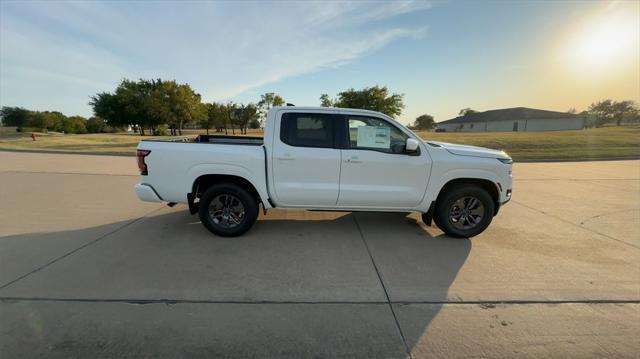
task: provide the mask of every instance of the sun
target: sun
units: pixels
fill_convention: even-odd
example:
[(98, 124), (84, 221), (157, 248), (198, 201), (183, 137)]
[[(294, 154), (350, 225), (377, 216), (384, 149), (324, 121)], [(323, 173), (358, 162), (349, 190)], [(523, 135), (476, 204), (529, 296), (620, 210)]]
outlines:
[(638, 55), (640, 26), (637, 12), (626, 10), (614, 12), (608, 11), (600, 13), (579, 25), (577, 29), (567, 38), (565, 46), (565, 58), (569, 66), (596, 71), (606, 69), (612, 69), (624, 63), (637, 60)]

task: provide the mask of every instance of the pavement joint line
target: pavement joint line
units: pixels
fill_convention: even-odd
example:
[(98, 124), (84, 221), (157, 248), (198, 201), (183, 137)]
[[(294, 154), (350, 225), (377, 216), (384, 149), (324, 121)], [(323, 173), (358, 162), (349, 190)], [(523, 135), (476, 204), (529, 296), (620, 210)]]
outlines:
[(57, 257), (35, 269), (32, 270), (7, 283), (0, 286), (0, 290), (4, 289), (9, 286), (35, 273), (40, 271), (53, 264), (83, 249), (90, 246), (107, 237), (145, 218), (149, 215), (162, 209), (166, 207), (163, 206), (153, 210), (134, 220), (128, 222), (117, 228), (102, 235), (97, 238), (86, 243), (62, 255)]
[(127, 177), (137, 177), (140, 175), (126, 174), (121, 174), (99, 173), (73, 172), (58, 172), (54, 171), (50, 172), (46, 171), (0, 171), (0, 174), (6, 174), (4, 173), (13, 174), (43, 174), (66, 175), (78, 175), (101, 176), (106, 176)]
[(390, 310), (395, 322), (395, 324), (401, 338), (402, 343), (409, 358), (412, 358), (412, 354), (401, 327), (398, 319), (395, 312), (389, 296), (388, 292), (378, 268), (376, 264), (371, 251), (366, 241), (365, 237), (357, 220), (355, 214), (351, 217), (353, 218), (359, 233), (362, 241), (368, 254), (375, 271), (377, 275), (383, 290)]
[(615, 241), (628, 246), (638, 249), (640, 249), (640, 246), (637, 246), (631, 243), (629, 243), (611, 236), (589, 228), (583, 226), (572, 222), (563, 218), (559, 217), (538, 209), (514, 200), (510, 201), (522, 206), (548, 216), (554, 218), (571, 225), (599, 235)]
[(623, 213), (631, 211), (640, 211), (640, 208), (628, 208), (626, 209), (608, 212), (589, 217), (581, 221), (580, 224), (583, 225), (587, 222), (592, 220), (598, 218), (605, 216), (609, 216), (614, 214)]
[(422, 304), (445, 305), (551, 305), (574, 304), (640, 304), (640, 299), (620, 300), (615, 299), (573, 300), (480, 300), (466, 301), (462, 300), (444, 301), (330, 301), (262, 300), (246, 301), (248, 300), (221, 300), (171, 299), (109, 298), (77, 298), (43, 297), (0, 297), (0, 302), (7, 303), (27, 301), (38, 302), (105, 303), (114, 303), (137, 304), (141, 305), (148, 304), (165, 304), (169, 305), (176, 304), (245, 304), (249, 305), (272, 304), (333, 305), (401, 305)]

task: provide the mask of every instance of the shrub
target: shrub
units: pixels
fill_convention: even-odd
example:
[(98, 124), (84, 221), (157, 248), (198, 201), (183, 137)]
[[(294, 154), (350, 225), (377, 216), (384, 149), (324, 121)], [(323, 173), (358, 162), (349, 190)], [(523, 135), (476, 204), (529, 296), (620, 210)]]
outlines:
[(165, 128), (163, 127), (158, 127), (160, 128), (156, 128), (153, 132), (153, 135), (156, 136), (167, 136), (167, 132)]

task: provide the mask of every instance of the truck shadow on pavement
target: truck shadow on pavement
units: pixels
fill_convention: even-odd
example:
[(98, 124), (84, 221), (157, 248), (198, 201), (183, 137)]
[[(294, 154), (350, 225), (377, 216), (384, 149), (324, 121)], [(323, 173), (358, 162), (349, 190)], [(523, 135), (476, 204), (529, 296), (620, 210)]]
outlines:
[[(179, 207), (132, 222), (121, 222), (73, 231), (16, 235), (0, 238), (1, 268), (4, 273), (0, 297), (9, 319), (2, 346), (17, 354), (45, 354), (71, 337), (75, 343), (57, 354), (83, 355), (103, 347), (105, 356), (123, 355), (100, 343), (120, 339), (135, 347), (137, 339), (146, 344), (139, 352), (147, 356), (167, 355), (163, 343), (167, 336), (178, 338), (193, 331), (238, 333), (237, 338), (224, 342), (202, 342), (194, 349), (192, 341), (174, 342), (179, 348), (166, 349), (171, 354), (241, 356), (251, 355), (251, 347), (265, 356), (312, 356), (405, 357), (405, 343), (409, 350), (424, 338), (431, 322), (449, 299), (448, 291), (471, 251), (471, 240), (449, 238), (425, 227), (414, 218), (405, 214), (274, 211), (261, 218), (246, 236), (235, 238), (216, 237), (205, 230), (196, 217)], [(125, 312), (133, 310), (131, 304), (166, 304), (181, 306), (205, 306), (202, 314), (208, 325), (192, 326), (203, 318), (192, 318), (193, 322), (164, 313), (167, 307), (159, 307), (151, 314), (159, 328), (136, 329), (140, 319), (136, 315), (104, 318), (98, 307), (106, 305), (127, 305)], [(86, 315), (70, 319), (60, 328), (60, 323), (74, 305), (83, 306)], [(246, 306), (234, 315), (228, 315), (229, 306)], [(265, 338), (282, 338), (287, 338), (262, 347)], [(83, 326), (93, 328), (91, 336), (77, 331)], [(116, 320), (130, 328), (108, 324)], [(35, 317), (40, 318), (37, 327), (30, 320)]]

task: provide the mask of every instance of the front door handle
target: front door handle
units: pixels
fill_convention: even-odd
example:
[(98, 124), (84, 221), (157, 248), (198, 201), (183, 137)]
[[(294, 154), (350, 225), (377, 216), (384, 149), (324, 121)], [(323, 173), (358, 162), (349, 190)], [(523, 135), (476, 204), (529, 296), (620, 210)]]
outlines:
[(346, 163), (362, 163), (362, 162), (357, 156), (353, 156), (343, 161)]

